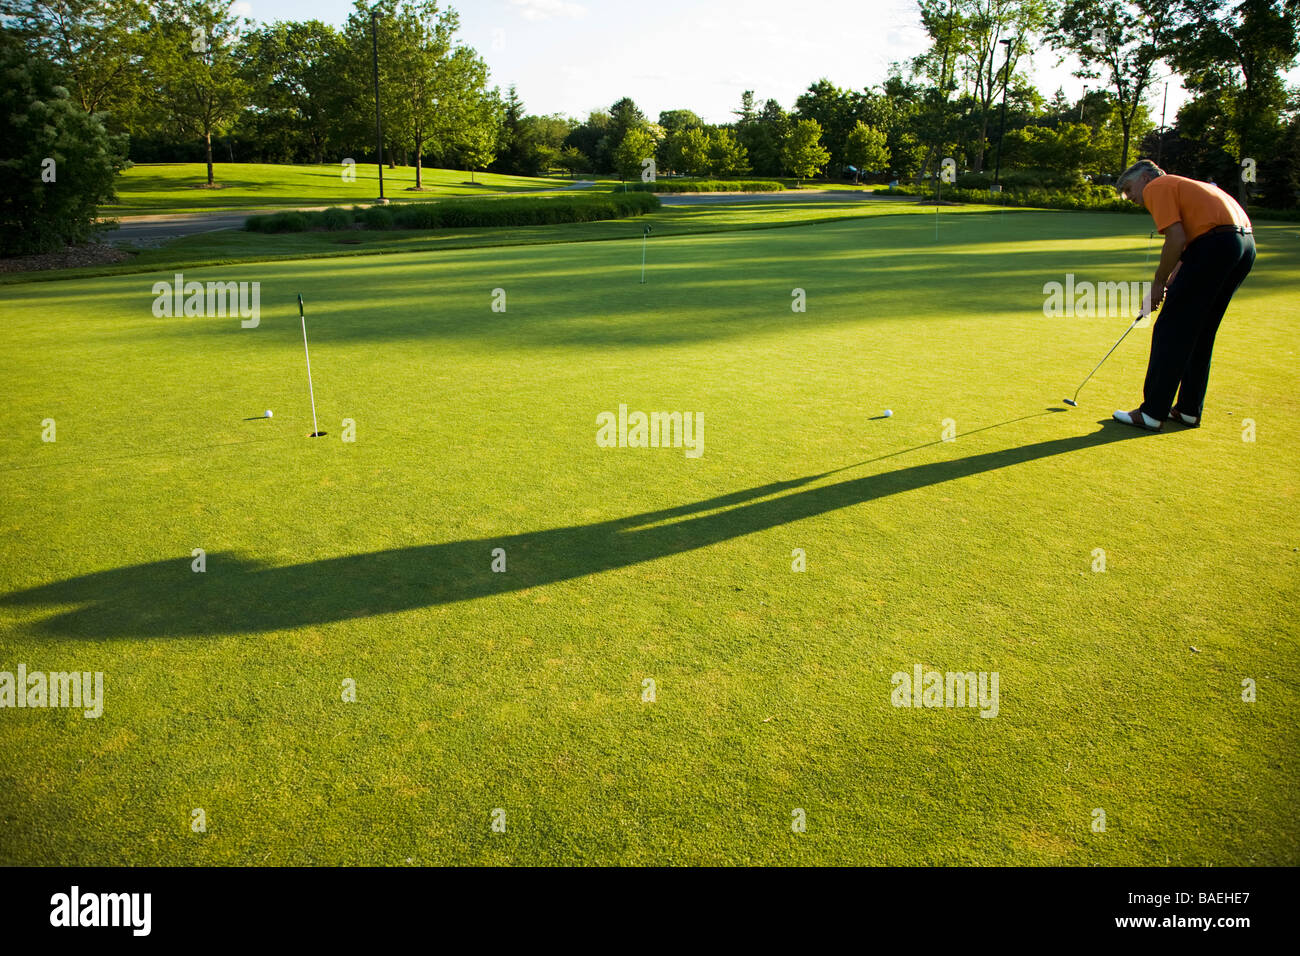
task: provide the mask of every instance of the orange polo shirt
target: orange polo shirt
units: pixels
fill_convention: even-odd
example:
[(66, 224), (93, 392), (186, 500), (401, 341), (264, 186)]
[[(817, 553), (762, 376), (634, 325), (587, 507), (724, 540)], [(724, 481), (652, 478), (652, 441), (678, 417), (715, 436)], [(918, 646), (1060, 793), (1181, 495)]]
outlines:
[(1181, 222), (1189, 243), (1217, 226), (1228, 225), (1251, 228), (1251, 223), (1246, 213), (1232, 196), (1213, 184), (1178, 176), (1166, 174), (1151, 180), (1143, 189), (1143, 203), (1153, 217), (1157, 230), (1163, 234), (1174, 222)]

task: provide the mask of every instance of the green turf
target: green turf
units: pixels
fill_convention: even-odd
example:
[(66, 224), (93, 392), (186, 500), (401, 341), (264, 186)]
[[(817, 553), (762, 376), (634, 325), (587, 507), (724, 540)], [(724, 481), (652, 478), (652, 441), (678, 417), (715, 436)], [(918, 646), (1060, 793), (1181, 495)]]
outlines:
[[(780, 201), (766, 200), (757, 203), (676, 205), (634, 219), (564, 224), (555, 226), (378, 231), (357, 230), (267, 234), (228, 229), (182, 237), (156, 246), (133, 250), (129, 261), (57, 271), (43, 270), (0, 274), (0, 285), (236, 263), (293, 259), (386, 254), (490, 246), (621, 239), (641, 240), (643, 225), (652, 224), (656, 243), (664, 236), (789, 227), (803, 224), (884, 215), (925, 215), (934, 225), (934, 209), (907, 202)], [(953, 216), (1034, 214), (1032, 210), (999, 211), (992, 207), (971, 205), (942, 210), (940, 231)]]
[[(308, 165), (283, 165), (216, 162), (213, 172), (217, 188), (208, 188), (204, 163), (138, 164), (126, 170), (117, 181), (118, 202), (100, 210), (105, 217), (122, 217), (203, 211), (220, 208), (256, 208), (369, 204), (378, 196), (378, 172), (375, 163), (356, 163), (353, 181), (344, 181), (342, 164)], [(573, 181), (563, 178), (533, 178), (477, 172), (472, 175), (467, 171), (427, 168), (422, 171), (423, 191), (415, 192), (415, 167), (402, 166), (384, 169), (385, 195), (393, 201), (410, 201), (457, 195), (476, 195), (537, 189), (573, 187)]]
[[(246, 331), (230, 318), (154, 318), (151, 273), (2, 288), (8, 339), (0, 364), (6, 395), (0, 441), (0, 670), (103, 670), (106, 704), (98, 721), (56, 710), (0, 710), (0, 863), (681, 863), (1294, 864), (1300, 861), (1295, 795), (1300, 532), (1296, 511), (1300, 409), (1295, 383), (1300, 237), (1294, 227), (1260, 225), (1260, 260), (1221, 329), (1204, 427), (1148, 436), (1102, 420), (1138, 402), (1150, 329), (1135, 330), (1067, 412), (1061, 402), (1124, 329), (1125, 319), (1044, 319), (1042, 283), (1065, 278), (1142, 279), (1147, 236), (1129, 217), (1063, 213), (954, 216), (936, 241), (929, 216), (880, 216), (764, 230), (654, 237), (646, 285), (635, 240), (491, 247), (195, 269), (186, 279), (262, 282), (262, 326)], [(890, 675), (914, 667), (1000, 673), (1000, 714), (892, 708)], [(618, 407), (703, 412), (706, 450), (597, 448), (596, 415)], [(306, 298), (322, 439), (311, 440), (295, 294)], [(206, 574), (190, 571), (192, 548), (208, 550)], [(793, 288), (807, 290), (807, 313), (790, 311)], [(207, 833), (190, 832), (192, 809), (207, 812)], [(491, 573), (492, 549), (506, 549), (507, 572)], [(357, 681), (357, 703), (339, 700), (344, 678)], [(1258, 682), (1257, 702), (1241, 702), (1242, 679)], [(56, 419), (57, 442), (40, 442), (44, 418)], [(793, 548), (807, 551), (807, 572), (791, 572)], [(339, 440), (343, 418), (356, 420), (356, 442)], [(807, 833), (790, 831), (794, 809), (807, 811)], [(491, 311), (496, 288), (507, 290), (508, 312)], [(491, 832), (493, 809), (506, 811), (506, 832)], [(1256, 422), (1257, 441), (1242, 442), (1242, 419)]]

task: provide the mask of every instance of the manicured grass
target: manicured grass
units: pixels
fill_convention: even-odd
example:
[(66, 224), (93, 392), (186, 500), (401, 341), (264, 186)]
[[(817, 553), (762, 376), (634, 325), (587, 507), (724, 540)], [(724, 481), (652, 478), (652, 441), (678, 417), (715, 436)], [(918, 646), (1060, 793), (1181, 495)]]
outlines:
[[(65, 279), (304, 257), (322, 258), (526, 244), (633, 239), (640, 242), (644, 223), (651, 223), (656, 241), (664, 236), (794, 227), (805, 224), (890, 215), (926, 215), (933, 228), (934, 209), (907, 203), (871, 204), (837, 201), (767, 201), (760, 204), (708, 204), (666, 207), (630, 222), (616, 221), (532, 227), (443, 229), (427, 231), (369, 231), (288, 233), (265, 235), (232, 229), (192, 235), (138, 251), (128, 262), (66, 270), (0, 274), (0, 285)], [(1002, 210), (974, 205), (943, 209), (941, 216), (942, 228), (963, 222), (952, 217), (971, 215), (1033, 215), (1033, 210)]]
[[(1063, 279), (1142, 280), (1147, 235), (1128, 216), (1013, 212), (948, 217), (936, 241), (932, 216), (888, 215), (723, 233), (651, 235), (648, 282), (640, 284), (640, 241), (587, 241), (196, 268), (185, 279), (261, 282), (261, 326), (226, 318), (154, 318), (151, 286), (169, 272), (9, 286), (0, 291), (11, 344), (0, 358), (6, 393), (0, 437), (0, 669), (104, 671), (105, 712), (97, 721), (55, 709), (0, 710), (0, 863), (477, 863), (1300, 864), (1296, 771), (1300, 401), (1295, 386), (1300, 240), (1294, 227), (1260, 225), (1260, 262), (1222, 325), (1204, 427), (1149, 436), (1102, 420), (1139, 398), (1150, 329), (1135, 330), (1067, 412), (1060, 402), (1122, 332), (1126, 319), (1044, 319), (1042, 284)], [(892, 673), (931, 670), (999, 672), (1000, 713), (891, 707)], [(703, 412), (705, 451), (596, 447), (596, 415), (631, 408)], [(305, 297), (322, 439), (312, 439), (295, 294)], [(192, 549), (207, 550), (207, 572), (191, 572)], [(807, 312), (790, 311), (794, 288), (806, 290)], [(207, 833), (191, 832), (193, 809), (206, 811)], [(339, 700), (344, 680), (356, 680), (357, 703)], [(807, 833), (790, 831), (795, 809), (807, 811)], [(1258, 682), (1258, 701), (1241, 701), (1245, 678)], [(45, 418), (57, 422), (57, 442), (40, 441)], [(807, 553), (807, 571), (791, 572), (793, 549)]]
[[(354, 167), (355, 181), (344, 181), (342, 164), (310, 165), (288, 165), (217, 163), (214, 170), (218, 189), (206, 188), (206, 166), (201, 163), (136, 165), (124, 172), (118, 180), (118, 203), (101, 209), (105, 218), (192, 212), (223, 208), (261, 208), (365, 204), (378, 196), (378, 172), (374, 163), (359, 163)], [(524, 190), (573, 187), (573, 181), (562, 178), (531, 178), (477, 172), (472, 175), (467, 171), (427, 168), (422, 171), (423, 192), (408, 191), (415, 183), (415, 167), (384, 168), (385, 193), (393, 202), (416, 201), (458, 195), (477, 195)]]

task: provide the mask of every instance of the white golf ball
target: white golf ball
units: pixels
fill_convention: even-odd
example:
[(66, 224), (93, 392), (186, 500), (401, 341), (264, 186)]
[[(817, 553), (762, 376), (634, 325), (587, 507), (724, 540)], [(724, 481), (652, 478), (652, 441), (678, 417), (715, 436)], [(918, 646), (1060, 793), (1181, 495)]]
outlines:
[(264, 417), (269, 418), (273, 418), (272, 411), (268, 409), (265, 413)]
[(893, 411), (887, 408), (883, 413), (884, 417), (888, 418), (893, 416)]

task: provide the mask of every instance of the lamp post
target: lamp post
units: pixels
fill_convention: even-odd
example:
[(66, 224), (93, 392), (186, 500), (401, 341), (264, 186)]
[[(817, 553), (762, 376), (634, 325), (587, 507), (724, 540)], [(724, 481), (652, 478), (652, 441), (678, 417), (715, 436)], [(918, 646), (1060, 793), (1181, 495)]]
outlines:
[(378, 204), (384, 204), (388, 202), (384, 196), (383, 169), (382, 130), (380, 107), (380, 94), (377, 47), (377, 9), (371, 8), (372, 28), (372, 42), (375, 101), (378, 173), (379, 177), (379, 191)]
[(1006, 59), (1004, 65), (1004, 84), (998, 147), (997, 157), (995, 165), (995, 187), (1000, 187), (1000, 165), (1005, 125), (1007, 87), (1009, 82), (1009, 64), (1012, 39), (1002, 39), (998, 42), (1006, 47)]
[(1164, 86), (1164, 90), (1162, 110), (1162, 117), (1158, 135), (1157, 150), (1157, 166), (1162, 163), (1163, 140), (1165, 133), (1165, 126), (1167, 106), (1168, 83), (1166, 79)]

